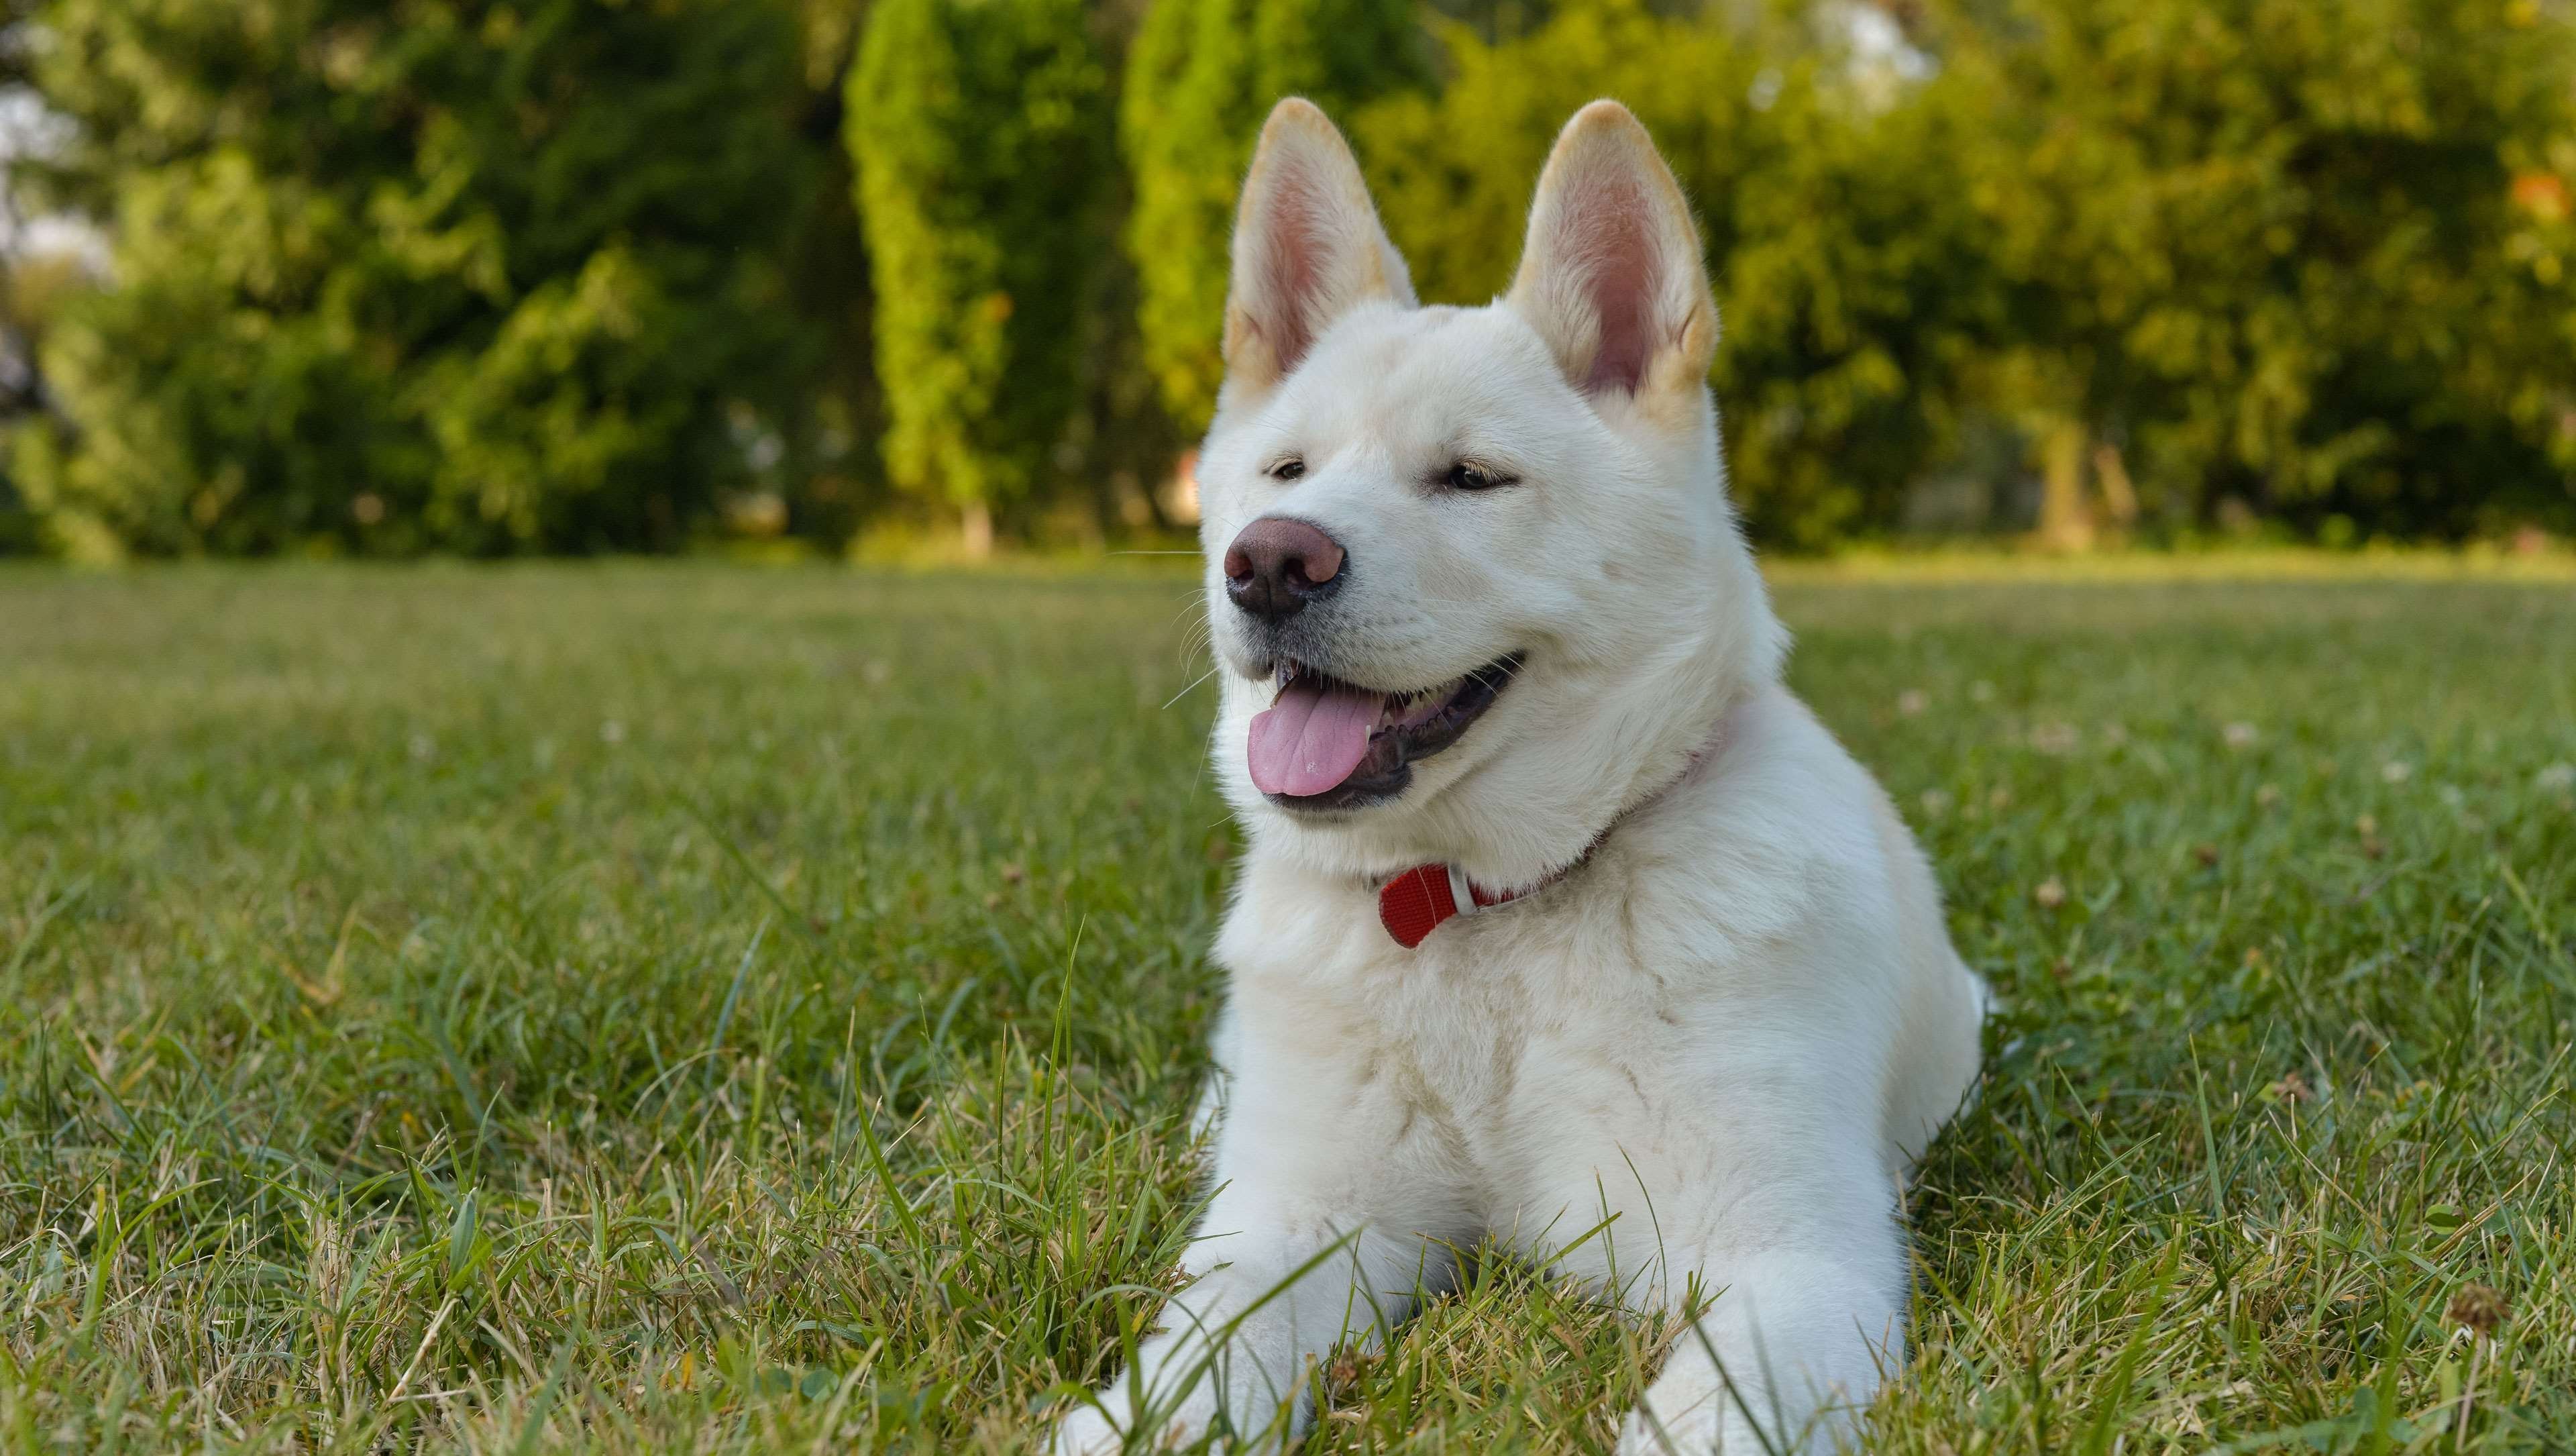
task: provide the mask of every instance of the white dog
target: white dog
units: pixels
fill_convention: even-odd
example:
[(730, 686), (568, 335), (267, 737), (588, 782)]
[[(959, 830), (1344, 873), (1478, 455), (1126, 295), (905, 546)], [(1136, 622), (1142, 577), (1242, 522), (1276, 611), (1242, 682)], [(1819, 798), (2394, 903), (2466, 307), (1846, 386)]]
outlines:
[(1975, 1080), (1984, 989), (1949, 945), (1930, 868), (1880, 789), (1780, 681), (1785, 640), (1726, 499), (1708, 373), (1719, 327), (1685, 198), (1632, 114), (1599, 101), (1570, 120), (1541, 176), (1513, 289), (1487, 308), (1419, 307), (1347, 146), (1320, 110), (1292, 99), (1272, 112), (1242, 194), (1225, 328), (1226, 383), (1200, 462), (1210, 619), (1225, 679), (1213, 753), (1250, 845), (1217, 950), (1232, 992), (1216, 1043), (1214, 1193), (1174, 1297), (1128, 1371), (1058, 1429), (1059, 1449), (1087, 1453), (1199, 1439), (1269, 1449), (1313, 1419), (1312, 1365), (1340, 1343), (1376, 1340), (1486, 1238), (1643, 1312), (1692, 1318), (1623, 1435), (1623, 1452), (1829, 1448), (1900, 1362), (1908, 1288), (1903, 1176)]

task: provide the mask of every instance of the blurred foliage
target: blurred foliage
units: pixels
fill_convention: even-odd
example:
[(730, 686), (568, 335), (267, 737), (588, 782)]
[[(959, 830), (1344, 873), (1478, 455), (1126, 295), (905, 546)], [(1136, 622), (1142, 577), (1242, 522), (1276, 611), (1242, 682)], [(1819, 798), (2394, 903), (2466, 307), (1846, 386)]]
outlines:
[(2337, 514), (2381, 532), (2454, 536), (2537, 516), (2568, 524), (2576, 437), (2566, 180), (2576, 174), (2576, 55), (2565, 13), (2524, 0), (2236, 0), (2108, 6), (2077, 0), (2018, 0), (2001, 20), (1953, 10), (1933, 30), (1948, 70), (1926, 94), (1976, 146), (1962, 154), (1963, 183), (2012, 306), (1993, 391), (2027, 411), (2056, 414), (2133, 456), (2148, 511), (2188, 519), (2225, 498), (2309, 529)]
[(1507, 284), (1529, 183), (1557, 126), (1585, 98), (1617, 95), (1646, 120), (1699, 207), (1725, 327), (1715, 382), (1728, 419), (1733, 480), (1757, 534), (1804, 548), (1891, 528), (1911, 487), (1970, 452), (1969, 424), (2001, 419), (2039, 471), (2065, 466), (2081, 522), (2181, 534), (2240, 509), (2301, 527), (2449, 536), (2576, 518), (2568, 468), (2576, 462), (2576, 293), (2569, 292), (2566, 178), (2576, 174), (2576, 66), (2565, 16), (2525, 3), (2266, 0), (2125, 5), (2045, 0), (1917, 13), (1902, 46), (1867, 54), (1796, 9), (1725, 20), (1657, 13), (1638, 0), (1573, 0), (1533, 32), (1496, 44), (1450, 32), (1453, 79), (1440, 96), (1384, 102), (1356, 119), (1391, 225), (1430, 295), (1475, 302)]
[(1081, 0), (879, 0), (872, 11), (851, 86), (849, 140), (858, 164), (860, 206), (878, 282), (877, 359), (888, 402), (887, 466), (897, 486), (960, 506), (989, 537), (989, 510), (1061, 481), (1055, 458), (1080, 395), (1079, 326), (1092, 270), (1110, 151), (1111, 87)]
[(1651, 126), (1699, 208), (1725, 326), (1716, 372), (1734, 487), (1758, 536), (1800, 549), (1918, 529), (2025, 530), (2058, 545), (2255, 530), (2322, 541), (2576, 529), (2576, 9), (2566, 0), (1700, 0), (928, 0), (406, 0), (12, 0), (0, 85), (31, 84), (73, 130), (55, 154), (13, 164), (13, 205), (96, 218), (112, 255), (98, 286), (10, 275), (5, 324), (32, 377), (14, 387), (0, 550), (190, 552), (664, 549), (727, 536), (788, 534), (833, 550), (877, 522), (1090, 537), (1170, 523), (1156, 490), (1212, 400), (1232, 196), (1261, 115), (1280, 93), (1314, 94), (1347, 126), (1426, 298), (1478, 303), (1508, 281), (1531, 183), (1557, 126), (1586, 99), (1618, 96)]
[(1383, 92), (1420, 84), (1429, 78), (1423, 39), (1411, 0), (1156, 0), (1136, 36), (1119, 116), (1122, 149), (1136, 194), (1125, 237), (1141, 283), (1139, 318), (1145, 357), (1169, 414), (1193, 431), (1205, 428), (1221, 378), (1220, 333), (1236, 189), (1267, 108), (1281, 95), (1306, 95), (1338, 115)]
[[(25, 417), (44, 409), (49, 402), (37, 361), (56, 321), (70, 302), (94, 286), (78, 257), (56, 252), (11, 259), (0, 267), (0, 417)], [(0, 555), (31, 553), (45, 544), (44, 524), (7, 471), (0, 469)]]
[(132, 550), (257, 552), (321, 545), (368, 551), (672, 548), (751, 479), (818, 340), (789, 295), (781, 254), (814, 196), (814, 152), (795, 143), (798, 32), (791, 8), (758, 0), (407, 4), (394, 11), (360, 0), (63, 0), (43, 8), (34, 74), (46, 99), (79, 130), (44, 180), (50, 199), (87, 207), (111, 228), (114, 283), (70, 307), (46, 343), (44, 366), (70, 429), (21, 431), (16, 462), (22, 489), (64, 534), (108, 537)]
[[(754, 533), (786, 531), (807, 539), (837, 541), (848, 538), (870, 511), (884, 504), (878, 442), (883, 430), (883, 401), (876, 384), (873, 344), (873, 290), (856, 203), (854, 162), (844, 142), (846, 79), (857, 53), (868, 0), (801, 0), (802, 40), (796, 139), (820, 175), (800, 230), (790, 237), (786, 262), (789, 305), (807, 321), (820, 346), (813, 370), (789, 390), (781, 440), (785, 450), (770, 482), (782, 512)], [(753, 511), (767, 502), (768, 492), (737, 500)], [(737, 530), (756, 523), (739, 511), (729, 524)]]

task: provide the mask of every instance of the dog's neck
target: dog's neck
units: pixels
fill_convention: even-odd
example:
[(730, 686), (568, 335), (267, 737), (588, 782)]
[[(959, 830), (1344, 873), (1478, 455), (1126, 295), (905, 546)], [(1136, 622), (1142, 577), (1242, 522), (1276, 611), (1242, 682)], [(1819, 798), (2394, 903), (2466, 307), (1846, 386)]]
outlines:
[[(1517, 880), (1480, 875), (1468, 856), (1435, 862), (1452, 869), (1483, 899), (1496, 903), (1533, 894), (1581, 869), (1625, 823), (1667, 798), (1697, 776), (1726, 749), (1751, 693), (1748, 687), (1722, 706), (1675, 768), (1663, 764), (1664, 754), (1638, 776), (1642, 788), (1620, 799), (1605, 818), (1571, 855), (1525, 879)], [(1386, 879), (1362, 874), (1363, 881)]]

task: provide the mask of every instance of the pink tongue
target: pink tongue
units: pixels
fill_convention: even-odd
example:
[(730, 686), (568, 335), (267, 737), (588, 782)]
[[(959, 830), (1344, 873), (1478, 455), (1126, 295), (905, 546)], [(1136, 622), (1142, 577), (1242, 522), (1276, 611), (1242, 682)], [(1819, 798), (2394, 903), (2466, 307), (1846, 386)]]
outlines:
[(1338, 689), (1328, 692), (1310, 680), (1300, 680), (1283, 689), (1273, 707), (1257, 715), (1249, 728), (1248, 761), (1252, 781), (1262, 792), (1302, 797), (1322, 793), (1344, 782), (1368, 754), (1370, 734), (1380, 713), (1379, 696)]

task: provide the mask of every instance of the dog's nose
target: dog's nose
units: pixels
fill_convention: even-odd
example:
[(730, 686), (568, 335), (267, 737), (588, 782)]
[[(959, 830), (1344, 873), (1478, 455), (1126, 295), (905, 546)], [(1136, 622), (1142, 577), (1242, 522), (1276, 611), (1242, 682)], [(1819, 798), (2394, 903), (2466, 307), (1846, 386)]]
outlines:
[(1337, 588), (1346, 559), (1343, 547), (1317, 527), (1304, 521), (1275, 517), (1256, 520), (1241, 531), (1227, 550), (1224, 561), (1229, 597), (1239, 609), (1267, 621), (1283, 620), (1301, 610), (1311, 600)]

